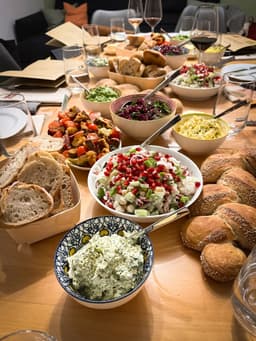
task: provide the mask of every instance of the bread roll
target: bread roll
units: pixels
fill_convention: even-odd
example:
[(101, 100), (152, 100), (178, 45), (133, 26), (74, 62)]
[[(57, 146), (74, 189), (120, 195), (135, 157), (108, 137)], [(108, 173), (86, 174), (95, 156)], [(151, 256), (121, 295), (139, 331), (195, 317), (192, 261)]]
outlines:
[(45, 156), (40, 156), (37, 160), (33, 160), (29, 162), (27, 162), (21, 170), (17, 177), (19, 181), (32, 184), (36, 184), (43, 187), (54, 197), (60, 186), (62, 177), (62, 169), (59, 164), (55, 160)]
[(201, 251), (206, 244), (213, 242), (219, 242), (227, 240), (234, 240), (234, 235), (232, 231), (228, 225), (224, 220), (217, 216), (211, 216), (199, 216), (190, 218), (186, 221), (182, 227), (181, 232), (181, 238), (184, 245), (197, 251)]
[(166, 60), (164, 56), (158, 51), (150, 50), (152, 49), (148, 49), (144, 51), (143, 56), (143, 60), (145, 65), (149, 65), (153, 64), (158, 66), (160, 67), (162, 67), (166, 66)]
[(28, 184), (17, 182), (7, 187), (3, 190), (3, 194), (0, 201), (0, 206), (2, 214), (2, 220), (6, 225), (17, 226), (23, 225), (47, 216), (51, 212), (53, 208), (53, 198), (45, 189), (40, 186), (32, 184)]
[(240, 199), (241, 203), (243, 203), (251, 206), (256, 207), (256, 179), (252, 174), (245, 170), (237, 167), (233, 167), (224, 172), (218, 180), (217, 183), (227, 186), (235, 191), (238, 195)]
[(203, 178), (205, 184), (208, 183), (215, 183), (220, 177), (224, 172), (233, 167), (239, 167), (245, 169), (245, 164), (239, 153), (235, 153), (237, 154), (213, 154), (206, 158), (205, 160), (200, 167)]
[(203, 186), (203, 189), (199, 197), (190, 207), (190, 214), (193, 216), (198, 216), (211, 215), (216, 209), (216, 208), (222, 204), (230, 202), (239, 202), (239, 198), (236, 192), (227, 186), (219, 184), (207, 184)]
[(238, 248), (227, 242), (218, 244), (215, 243), (211, 243), (205, 246), (201, 254), (200, 258), (203, 271), (206, 275), (217, 281), (224, 282), (230, 281), (235, 279), (239, 272), (242, 266), (246, 259), (246, 256), (244, 252)]
[(236, 203), (227, 203), (219, 206), (215, 212), (215, 214), (223, 219), (232, 229), (235, 235), (236, 239), (242, 247), (251, 250), (256, 243), (256, 208), (244, 204)]
[(101, 79), (95, 83), (95, 87), (106, 86), (108, 86), (112, 87), (117, 85), (118, 83), (114, 80), (108, 78), (104, 78), (102, 79)]

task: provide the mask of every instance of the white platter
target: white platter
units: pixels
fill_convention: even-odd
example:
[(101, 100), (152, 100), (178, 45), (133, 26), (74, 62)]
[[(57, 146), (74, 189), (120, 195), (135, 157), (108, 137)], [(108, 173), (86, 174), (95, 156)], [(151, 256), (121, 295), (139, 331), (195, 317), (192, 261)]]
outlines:
[[(226, 73), (233, 73), (234, 71), (234, 74), (232, 74), (232, 78), (234, 78), (241, 81), (251, 81), (255, 80), (256, 76), (256, 68), (255, 64), (249, 64), (243, 63), (245, 64), (233, 64), (227, 65), (222, 68), (221, 73), (222, 75)], [(244, 71), (239, 72), (237, 71), (242, 70)]]
[(27, 121), (27, 117), (25, 113), (21, 110), (17, 108), (0, 108), (0, 139), (6, 139), (15, 135), (21, 131), (26, 125)]
[[(95, 185), (98, 177), (99, 172), (104, 168), (105, 164), (111, 155), (118, 153), (124, 153), (137, 146), (127, 146), (107, 154), (99, 159), (92, 167), (89, 173), (88, 178), (88, 187), (91, 194), (98, 204), (99, 204), (106, 209), (112, 214), (125, 218), (129, 219), (136, 222), (143, 223), (149, 223), (154, 222), (162, 218), (166, 217), (169, 213), (162, 214), (158, 215), (146, 216), (135, 216), (134, 214), (130, 214), (117, 211), (107, 206), (98, 198), (97, 194), (97, 190)], [(172, 156), (182, 164), (188, 168), (191, 175), (197, 178), (200, 184), (193, 196), (190, 200), (186, 205), (188, 207), (197, 199), (201, 192), (203, 184), (202, 176), (200, 171), (196, 164), (190, 159), (186, 156), (174, 150), (164, 147), (151, 145), (144, 148), (160, 152), (164, 154), (168, 154)]]

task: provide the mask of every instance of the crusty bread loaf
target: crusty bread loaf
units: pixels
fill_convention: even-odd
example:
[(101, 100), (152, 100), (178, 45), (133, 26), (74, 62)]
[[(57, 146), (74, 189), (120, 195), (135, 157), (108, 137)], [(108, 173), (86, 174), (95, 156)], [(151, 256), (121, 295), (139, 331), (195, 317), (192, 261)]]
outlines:
[(222, 204), (230, 202), (238, 202), (240, 201), (239, 197), (236, 192), (227, 186), (220, 184), (207, 184), (203, 186), (203, 189), (199, 197), (190, 207), (190, 214), (193, 216), (207, 215), (211, 215), (216, 209), (216, 208)]
[(201, 251), (206, 244), (211, 243), (215, 243), (224, 241), (229, 240), (234, 240), (234, 235), (228, 224), (224, 220), (217, 216), (209, 215), (211, 216), (202, 216), (192, 217), (187, 220), (183, 225), (181, 231), (181, 238), (184, 245), (195, 250)]
[(221, 175), (217, 182), (219, 184), (227, 186), (235, 191), (238, 195), (240, 199), (241, 203), (243, 203), (251, 206), (256, 207), (256, 179), (252, 174), (245, 170), (238, 167), (234, 167), (229, 169)]
[(236, 239), (242, 247), (248, 249), (252, 249), (255, 244), (256, 246), (256, 208), (244, 204), (236, 203), (227, 203), (219, 206), (215, 212), (215, 214), (223, 219), (232, 229), (235, 235)]
[(143, 77), (160, 77), (166, 75), (166, 70), (163, 68), (156, 65), (151, 65), (153, 64), (146, 66), (143, 73)]
[(22, 182), (36, 184), (43, 187), (54, 197), (60, 186), (62, 178), (62, 169), (58, 162), (48, 157), (44, 156), (40, 156), (37, 154), (38, 157), (39, 158), (26, 163), (18, 175), (18, 180)]
[(40, 186), (32, 184), (27, 184), (19, 182), (15, 182), (10, 186), (6, 187), (3, 191), (3, 194), (0, 201), (0, 206), (2, 214), (2, 220), (6, 225), (17, 226), (23, 225), (47, 216), (53, 208), (53, 198), (45, 189)]
[(142, 76), (145, 67), (143, 63), (137, 58), (133, 57), (127, 58), (129, 57), (124, 57), (119, 60), (119, 72), (124, 75), (137, 76), (139, 77)]
[(31, 138), (31, 142), (38, 146), (38, 149), (45, 151), (51, 152), (52, 151), (60, 151), (63, 147), (64, 143), (64, 139), (60, 137), (59, 138), (55, 137), (47, 136), (38, 136)]
[(213, 154), (206, 158), (205, 160), (200, 167), (203, 178), (205, 184), (208, 183), (215, 183), (220, 177), (224, 172), (233, 167), (239, 167), (245, 169), (245, 164), (239, 153), (233, 154), (223, 154), (219, 153), (221, 154)]
[(203, 250), (200, 257), (202, 268), (205, 274), (213, 279), (217, 281), (224, 282), (230, 281), (235, 279), (239, 272), (242, 266), (246, 259), (246, 256), (244, 252), (227, 241), (226, 243), (219, 243), (221, 244), (211, 243), (206, 245)]
[(166, 58), (158, 51), (153, 50), (149, 49), (148, 49), (144, 51), (143, 56), (143, 60), (145, 65), (149, 65), (153, 64), (159, 66), (159, 67), (163, 67), (166, 66)]

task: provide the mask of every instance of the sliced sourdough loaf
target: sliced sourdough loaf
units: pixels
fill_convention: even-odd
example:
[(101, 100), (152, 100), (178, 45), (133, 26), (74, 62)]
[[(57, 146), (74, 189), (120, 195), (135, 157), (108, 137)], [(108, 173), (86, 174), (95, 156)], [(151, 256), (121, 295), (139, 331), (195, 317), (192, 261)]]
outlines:
[(63, 173), (62, 168), (57, 161), (50, 157), (37, 154), (38, 158), (33, 159), (29, 162), (27, 162), (21, 170), (17, 177), (19, 181), (27, 183), (36, 184), (45, 188), (53, 197), (59, 189), (61, 184)]
[(18, 226), (23, 225), (47, 216), (53, 208), (53, 199), (51, 195), (43, 188), (37, 185), (18, 182), (14, 182), (11, 186), (6, 187), (3, 191), (0, 202), (0, 206), (2, 214), (2, 218), (3, 222), (7, 225)]

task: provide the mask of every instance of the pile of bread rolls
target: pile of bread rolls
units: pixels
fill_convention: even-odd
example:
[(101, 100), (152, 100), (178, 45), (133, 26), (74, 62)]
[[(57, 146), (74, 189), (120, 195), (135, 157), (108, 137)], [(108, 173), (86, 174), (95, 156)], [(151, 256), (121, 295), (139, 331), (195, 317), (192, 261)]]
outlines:
[(52, 148), (52, 142), (40, 141), (40, 143), (28, 143), (23, 146), (11, 157), (1, 164), (0, 169), (0, 211), (1, 227), (14, 228), (48, 216), (53, 215), (74, 206), (75, 202), (73, 196), (71, 175), (69, 167), (65, 164), (65, 158), (58, 151), (48, 151), (40, 149), (41, 142), (47, 150), (50, 144)]
[(204, 184), (202, 192), (199, 198), (190, 208), (190, 216), (183, 226), (181, 232), (181, 238), (185, 246), (201, 252), (200, 260), (202, 268), (205, 274), (217, 281), (225, 282), (235, 279), (249, 252), (256, 243), (256, 151), (244, 151), (230, 154), (214, 154), (210, 156), (202, 163), (201, 168)]
[(135, 53), (130, 57), (123, 56), (115, 57), (109, 59), (109, 70), (112, 72), (116, 72), (125, 75), (139, 77), (159, 77), (163, 76), (167, 74), (166, 65), (166, 60), (164, 56), (160, 52), (148, 49), (143, 51), (139, 51)]

